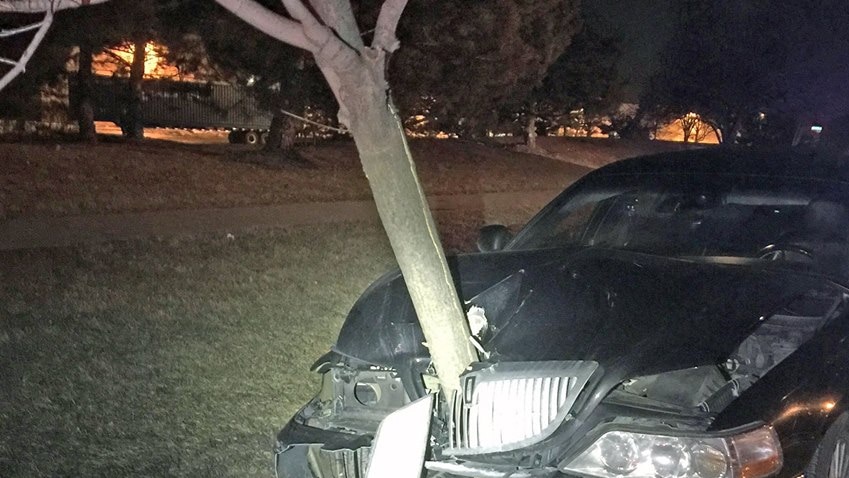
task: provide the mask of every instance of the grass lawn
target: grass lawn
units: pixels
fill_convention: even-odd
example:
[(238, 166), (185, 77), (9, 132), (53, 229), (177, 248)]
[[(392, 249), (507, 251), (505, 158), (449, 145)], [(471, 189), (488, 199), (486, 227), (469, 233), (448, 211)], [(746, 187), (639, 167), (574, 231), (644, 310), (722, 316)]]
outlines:
[[(162, 141), (122, 142), (111, 140), (94, 146), (74, 143), (0, 143), (0, 219), (27, 216), (58, 216), (82, 214), (187, 209), (361, 199), (372, 198), (352, 141), (342, 141), (302, 147), (303, 162), (279, 164), (279, 154), (262, 152), (251, 146), (223, 144), (181, 144)], [(515, 152), (507, 148), (458, 140), (421, 139), (410, 142), (426, 193), (437, 195), (560, 189), (589, 170), (561, 161)]]
[(311, 362), (330, 347), (349, 308), (365, 286), (394, 263), (384, 235), (377, 225), (332, 225), (223, 238), (202, 238), (185, 242), (154, 240), (64, 249), (0, 252), (0, 460), (0, 476), (185, 476), (271, 476), (272, 447), (275, 431), (315, 392), (316, 380), (308, 371)]
[[(329, 349), (352, 302), (370, 282), (394, 264), (384, 233), (378, 225), (335, 224), (290, 230), (239, 234), (233, 239), (200, 237), (177, 240), (149, 240), (58, 249), (0, 252), (0, 477), (61, 476), (272, 476), (272, 447), (276, 430), (314, 393), (318, 380), (307, 371), (313, 360)], [(274, 165), (272, 156), (237, 145), (186, 145), (145, 140), (139, 143), (106, 142), (94, 147), (75, 144), (0, 144), (0, 220), (13, 217), (234, 206), (367, 198), (370, 194), (351, 143), (305, 147), (303, 164)], [(463, 141), (420, 140), (412, 143), (420, 175), (429, 194), (448, 194), (559, 189), (588, 170), (567, 163)], [(483, 215), (472, 210), (463, 217), (436, 214), (447, 251), (470, 250)], [(612, 152), (619, 144), (608, 143), (602, 159), (625, 152)], [(580, 148), (596, 151), (590, 143), (580, 142)]]

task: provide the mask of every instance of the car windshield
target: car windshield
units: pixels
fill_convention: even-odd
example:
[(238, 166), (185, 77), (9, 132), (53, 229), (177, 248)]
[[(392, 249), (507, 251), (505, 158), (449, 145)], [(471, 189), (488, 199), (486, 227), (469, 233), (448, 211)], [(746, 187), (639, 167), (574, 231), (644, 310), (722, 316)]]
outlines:
[(725, 259), (743, 263), (765, 260), (779, 261), (812, 267), (830, 275), (848, 277), (847, 240), (849, 233), (849, 189), (845, 183), (807, 179), (722, 175), (654, 174), (593, 176), (568, 190), (550, 205), (518, 235), (511, 245), (510, 249), (531, 249), (590, 246), (623, 249), (673, 257)]

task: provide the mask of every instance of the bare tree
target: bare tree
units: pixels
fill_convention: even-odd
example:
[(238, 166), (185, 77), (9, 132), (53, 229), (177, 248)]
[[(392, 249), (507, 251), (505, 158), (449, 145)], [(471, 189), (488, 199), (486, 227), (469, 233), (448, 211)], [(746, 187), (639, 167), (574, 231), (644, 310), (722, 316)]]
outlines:
[(450, 394), (459, 387), (459, 376), (476, 357), (469, 338), (470, 332), (449, 271), (435, 225), (418, 178), (402, 125), (391, 97), (385, 74), (388, 57), (400, 46), (394, 32), (407, 0), (385, 0), (378, 16), (371, 45), (365, 45), (348, 0), (309, 0), (310, 8), (299, 0), (282, 0), (291, 19), (278, 15), (251, 0), (216, 0), (219, 4), (258, 29), (282, 41), (311, 52), (330, 86), (339, 104), (339, 119), (352, 133), (382, 221), (411, 296), (444, 391)]
[[(347, 127), (353, 136), (381, 218), (408, 288), (444, 392), (448, 396), (459, 388), (459, 376), (477, 357), (470, 341), (470, 331), (450, 273), (431, 213), (418, 178), (402, 125), (391, 97), (385, 75), (388, 58), (400, 45), (394, 32), (408, 0), (385, 0), (378, 16), (371, 45), (364, 43), (349, 0), (309, 0), (309, 6), (300, 0), (281, 0), (290, 17), (279, 15), (251, 0), (216, 0), (220, 5), (259, 30), (279, 40), (312, 53), (339, 104), (339, 122)], [(16, 64), (21, 70), (45, 34), (56, 10), (107, 0), (0, 0), (0, 12), (45, 12), (45, 20), (37, 25), (40, 38), (34, 39), (28, 50)]]
[(694, 129), (697, 125), (699, 120), (697, 115), (694, 113), (689, 113), (680, 117), (678, 121), (681, 127), (683, 135), (683, 140), (685, 143), (689, 142), (690, 138), (693, 133)]

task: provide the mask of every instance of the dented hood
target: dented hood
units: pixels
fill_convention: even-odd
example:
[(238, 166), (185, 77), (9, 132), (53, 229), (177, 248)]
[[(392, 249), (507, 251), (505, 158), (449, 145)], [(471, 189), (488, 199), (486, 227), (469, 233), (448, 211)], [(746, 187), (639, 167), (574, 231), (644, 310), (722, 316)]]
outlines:
[[(448, 259), (456, 284), (467, 309), (473, 304), (484, 308), (488, 326), (479, 339), (492, 361), (595, 360), (608, 371), (618, 370), (622, 378), (722, 362), (761, 320), (826, 279), (767, 267), (771, 264), (735, 265), (676, 259), (616, 250), (588, 248), (583, 249), (506, 252), (460, 256)], [(402, 276), (397, 270), (382, 277), (366, 290), (346, 318), (334, 351), (374, 364), (401, 369), (413, 360), (430, 357)]]

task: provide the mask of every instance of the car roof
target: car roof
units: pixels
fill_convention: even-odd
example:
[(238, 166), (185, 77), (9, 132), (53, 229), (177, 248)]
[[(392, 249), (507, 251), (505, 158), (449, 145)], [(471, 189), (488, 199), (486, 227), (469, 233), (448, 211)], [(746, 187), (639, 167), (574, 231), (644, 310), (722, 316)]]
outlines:
[(805, 152), (787, 149), (781, 150), (763, 150), (748, 148), (718, 147), (709, 147), (700, 149), (657, 154), (622, 160), (598, 169), (591, 174), (595, 176), (630, 174), (724, 174), (728, 175), (789, 177), (849, 182), (849, 159), (826, 154), (820, 151), (809, 150)]

